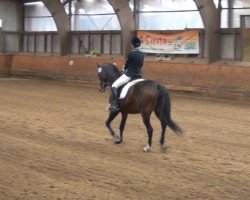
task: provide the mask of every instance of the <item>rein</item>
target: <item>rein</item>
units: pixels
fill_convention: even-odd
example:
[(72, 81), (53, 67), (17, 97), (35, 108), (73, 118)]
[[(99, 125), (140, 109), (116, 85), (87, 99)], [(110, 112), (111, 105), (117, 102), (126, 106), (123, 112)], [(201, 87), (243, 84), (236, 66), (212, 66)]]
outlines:
[(100, 85), (107, 86), (113, 85), (109, 82), (103, 81), (100, 81)]

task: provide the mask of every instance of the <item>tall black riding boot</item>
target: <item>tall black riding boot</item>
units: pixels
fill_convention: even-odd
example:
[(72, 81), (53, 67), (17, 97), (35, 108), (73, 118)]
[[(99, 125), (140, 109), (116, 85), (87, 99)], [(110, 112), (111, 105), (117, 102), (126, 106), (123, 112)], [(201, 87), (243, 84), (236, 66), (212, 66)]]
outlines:
[(112, 112), (117, 111), (119, 109), (118, 100), (118, 90), (114, 87), (112, 87), (111, 90), (113, 98), (112, 103), (109, 108), (109, 111)]

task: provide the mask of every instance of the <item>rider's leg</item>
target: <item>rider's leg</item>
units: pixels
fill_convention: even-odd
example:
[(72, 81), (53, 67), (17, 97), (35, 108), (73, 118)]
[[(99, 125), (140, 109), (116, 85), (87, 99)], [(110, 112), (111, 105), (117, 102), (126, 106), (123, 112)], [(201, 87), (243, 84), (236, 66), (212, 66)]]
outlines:
[(110, 111), (116, 111), (118, 108), (119, 107), (118, 102), (118, 88), (127, 83), (131, 78), (132, 77), (129, 77), (124, 74), (119, 78), (112, 84), (111, 91), (113, 96), (113, 100), (112, 103), (109, 108)]
[(116, 111), (118, 108), (118, 90), (114, 87), (111, 88), (111, 89), (113, 100), (112, 98), (112, 103), (109, 108), (110, 111)]
[(115, 87), (117, 89), (128, 82), (128, 81), (132, 78), (124, 74), (116, 80), (112, 85), (112, 87)]

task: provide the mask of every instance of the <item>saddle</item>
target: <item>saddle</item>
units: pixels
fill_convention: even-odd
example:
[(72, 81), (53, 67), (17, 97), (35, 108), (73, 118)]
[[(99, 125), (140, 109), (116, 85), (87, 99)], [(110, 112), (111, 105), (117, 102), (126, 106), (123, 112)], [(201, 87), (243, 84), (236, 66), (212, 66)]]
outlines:
[(145, 79), (139, 78), (140, 79), (136, 78), (131, 79), (127, 84), (126, 84), (118, 89), (118, 95), (119, 99), (124, 99), (126, 96), (130, 87), (134, 85), (139, 82), (144, 81), (145, 81)]

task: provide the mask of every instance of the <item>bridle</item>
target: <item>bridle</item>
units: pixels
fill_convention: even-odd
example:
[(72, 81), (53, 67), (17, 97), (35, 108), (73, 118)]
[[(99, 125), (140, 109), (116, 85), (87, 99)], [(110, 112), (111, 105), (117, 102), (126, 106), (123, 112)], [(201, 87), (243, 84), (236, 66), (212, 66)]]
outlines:
[(108, 82), (104, 81), (100, 81), (99, 88), (100, 93), (101, 92), (105, 92), (107, 87), (108, 86), (112, 85)]

